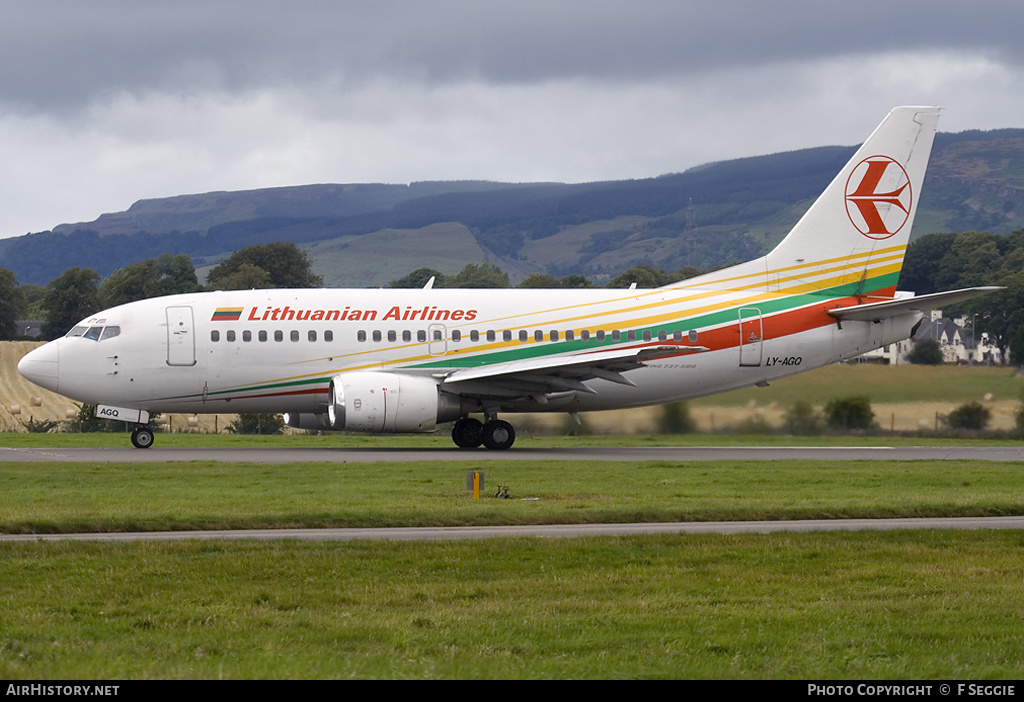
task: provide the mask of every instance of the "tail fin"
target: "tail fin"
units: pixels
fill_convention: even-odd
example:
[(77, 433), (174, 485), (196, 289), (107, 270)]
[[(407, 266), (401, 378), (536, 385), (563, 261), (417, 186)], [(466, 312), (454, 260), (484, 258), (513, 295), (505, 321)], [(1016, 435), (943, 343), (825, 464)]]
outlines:
[(912, 227), (939, 115), (939, 107), (899, 107), (892, 110), (780, 244), (762, 259), (708, 275), (704, 281), (693, 279), (684, 282), (715, 288), (726, 287), (760, 288), (770, 292), (822, 291), (842, 286), (853, 294), (893, 297)]

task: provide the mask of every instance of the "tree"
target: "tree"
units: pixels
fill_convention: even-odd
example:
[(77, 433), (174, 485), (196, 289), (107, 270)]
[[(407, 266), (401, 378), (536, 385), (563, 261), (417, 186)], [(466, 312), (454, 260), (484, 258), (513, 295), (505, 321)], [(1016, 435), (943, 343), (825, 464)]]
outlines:
[(812, 405), (807, 400), (798, 400), (785, 412), (785, 423), (788, 432), (793, 435), (815, 435), (821, 433), (821, 422)]
[(202, 289), (198, 282), (194, 266), (189, 256), (185, 254), (173, 255), (169, 253), (163, 253), (157, 259), (160, 275), (157, 289), (158, 295), (166, 295), (197, 292)]
[(671, 276), (663, 269), (656, 269), (649, 264), (641, 264), (632, 267), (610, 280), (607, 286), (609, 288), (629, 288), (634, 282), (638, 288), (655, 288), (674, 282)]
[(839, 430), (870, 429), (874, 424), (874, 413), (871, 408), (869, 398), (862, 396), (853, 396), (844, 398), (837, 398), (828, 402), (825, 408), (826, 422), (830, 429)]
[(5, 268), (0, 268), (0, 340), (14, 340), (17, 335), (17, 327), (16, 323), (26, 309), (26, 304), (24, 295), (17, 285), (17, 281), (13, 272)]
[(389, 283), (388, 287), (393, 288), (405, 288), (410, 289), (423, 288), (432, 276), (435, 280), (434, 287), (442, 287), (445, 279), (445, 275), (435, 269), (423, 267), (416, 270), (400, 278), (393, 280)]
[[(272, 242), (265, 245), (255, 245), (237, 251), (212, 269), (207, 276), (208, 286), (212, 290), (233, 289), (224, 285), (225, 279), (234, 286), (238, 283), (239, 277), (232, 277), (245, 265), (261, 269), (267, 274), (265, 279), (269, 284), (260, 285), (261, 288), (314, 288), (323, 286), (323, 278), (312, 273), (312, 262), (306, 253), (292, 242)], [(243, 276), (249, 280), (265, 280), (258, 275), (254, 276), (251, 271)]]
[(916, 341), (910, 353), (908, 354), (907, 359), (911, 364), (926, 365), (942, 365), (944, 362), (944, 356), (939, 342), (934, 339), (928, 338), (923, 338)]
[(270, 275), (264, 268), (248, 263), (242, 263), (232, 272), (219, 278), (215, 285), (215, 289), (224, 290), (242, 290), (275, 288)]
[(60, 276), (49, 283), (42, 305), (47, 317), (42, 327), (42, 335), (44, 339), (51, 340), (63, 335), (76, 323), (84, 319), (102, 308), (98, 291), (99, 274), (88, 268), (73, 267), (68, 269)]
[(285, 426), (282, 416), (277, 414), (259, 414), (241, 413), (227, 428), (228, 432), (235, 434), (248, 434), (275, 435), (282, 434)]
[(459, 273), (445, 277), (443, 288), (507, 288), (511, 287), (508, 275), (499, 268), (487, 262), (479, 264), (468, 263)]
[(560, 281), (550, 274), (536, 273), (531, 273), (515, 287), (523, 289), (555, 289), (561, 287)]
[(157, 296), (160, 277), (159, 266), (154, 258), (133, 263), (115, 271), (100, 284), (99, 291), (100, 298), (104, 307), (111, 307)]
[(990, 410), (977, 401), (962, 404), (955, 409), (942, 419), (952, 428), (976, 430), (983, 430), (990, 420), (991, 416)]

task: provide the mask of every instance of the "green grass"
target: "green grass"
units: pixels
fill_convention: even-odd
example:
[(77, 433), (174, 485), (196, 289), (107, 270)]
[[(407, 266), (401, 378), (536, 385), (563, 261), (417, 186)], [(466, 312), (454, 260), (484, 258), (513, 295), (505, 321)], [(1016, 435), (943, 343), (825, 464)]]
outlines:
[(527, 539), (437, 543), (256, 543), (194, 542), (167, 544), (0, 544), (0, 676), (6, 679), (279, 678), (572, 678), (1019, 679), (1024, 671), (1018, 616), (1024, 607), (1024, 539), (1014, 532), (903, 532), (885, 535), (871, 533), (720, 536), (675, 536), (565, 540)]
[[(890, 533), (699, 535), (425, 542), (186, 541), (121, 543), (35, 542), (0, 543), (0, 679), (305, 678), (568, 678), (1019, 679), (1024, 672), (1018, 613), (1024, 608), (1024, 536), (1018, 531), (957, 532), (910, 530)], [(238, 464), (201, 461), (151, 464), (18, 462), (0, 464), (0, 529), (10, 532), (97, 530), (596, 522), (677, 519), (727, 519), (1004, 514), (1024, 514), (1018, 466), (992, 462), (582, 462), (488, 461), (462, 463)], [(484, 469), (489, 490), (508, 483), (514, 500), (472, 499), (465, 490), (465, 472)]]
[[(878, 461), (821, 463), (813, 461), (759, 462), (610, 462), (554, 461), (450, 464), (439, 462), (317, 464), (245, 464), (198, 461), (146, 464), (33, 462), (0, 464), (0, 532), (17, 533), (232, 528), (497, 525), (535, 523), (584, 523), (868, 517), (962, 516), (1024, 514), (1018, 466), (1012, 463), (927, 461), (897, 463)], [(485, 493), (493, 494), (498, 485), (509, 485), (514, 500), (473, 499), (465, 488), (467, 471), (485, 471)]]
[(938, 402), (961, 403), (981, 400), (987, 393), (1001, 400), (1019, 400), (1024, 392), (1024, 377), (1018, 376), (1014, 369), (1005, 367), (925, 366), (910, 365), (888, 366), (872, 364), (835, 364), (771, 382), (768, 388), (746, 388), (690, 401), (692, 405), (715, 406), (739, 406), (754, 400), (763, 405), (772, 402), (788, 407), (801, 400), (817, 405), (825, 405), (830, 399), (864, 394), (874, 403)]

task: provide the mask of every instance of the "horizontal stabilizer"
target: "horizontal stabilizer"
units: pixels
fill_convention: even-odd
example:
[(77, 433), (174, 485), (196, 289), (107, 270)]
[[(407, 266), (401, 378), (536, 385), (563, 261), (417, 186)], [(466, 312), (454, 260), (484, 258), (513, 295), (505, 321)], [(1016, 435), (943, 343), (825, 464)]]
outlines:
[(983, 286), (912, 297), (908, 297), (828, 310), (830, 315), (843, 321), (863, 321), (876, 322), (917, 312), (922, 312), (938, 308), (1001, 289), (997, 286)]

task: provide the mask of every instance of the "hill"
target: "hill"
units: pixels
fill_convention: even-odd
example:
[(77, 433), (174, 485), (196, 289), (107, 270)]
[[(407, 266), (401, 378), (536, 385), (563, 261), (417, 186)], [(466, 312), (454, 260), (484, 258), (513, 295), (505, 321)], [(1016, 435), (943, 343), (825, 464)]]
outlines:
[[(762, 254), (779, 240), (857, 148), (831, 146), (709, 164), (685, 172), (644, 179), (576, 184), (544, 183), (509, 184), (479, 181), (428, 182), (405, 185), (371, 184), (328, 184), (188, 195), (140, 201), (124, 212), (104, 214), (93, 222), (55, 226), (53, 230), (0, 241), (0, 265), (16, 272), (19, 282), (45, 284), (71, 266), (87, 266), (105, 276), (129, 263), (166, 252), (188, 254), (198, 267), (211, 264), (242, 247), (279, 240), (296, 242), (308, 250), (327, 285), (376, 286), (425, 265), (451, 274), (471, 262), (491, 261), (509, 272), (514, 282), (535, 271), (561, 276), (578, 272), (601, 282), (630, 266), (644, 262), (672, 271), (687, 265), (713, 269)], [(1024, 226), (1024, 129), (937, 135), (913, 236), (940, 231), (981, 230), (1004, 234)]]

